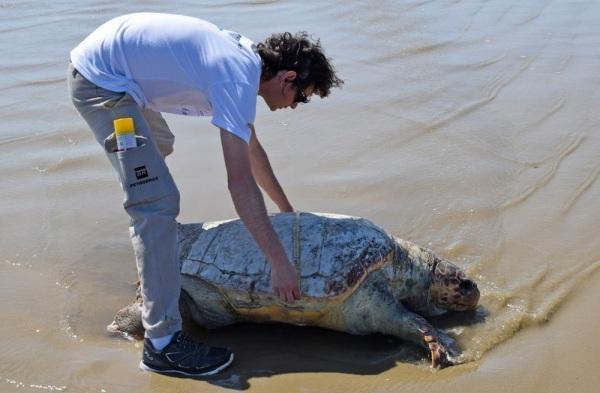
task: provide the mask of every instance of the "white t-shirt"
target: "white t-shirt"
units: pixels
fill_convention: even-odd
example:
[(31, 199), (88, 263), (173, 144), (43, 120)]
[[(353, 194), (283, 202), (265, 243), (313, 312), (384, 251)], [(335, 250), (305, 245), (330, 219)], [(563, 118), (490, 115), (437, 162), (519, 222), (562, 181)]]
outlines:
[(177, 15), (153, 13), (137, 13), (117, 17), (102, 25), (71, 51), (70, 56), (73, 65), (86, 79), (105, 89), (117, 92), (125, 92), (132, 96), (139, 105), (155, 111), (198, 116), (213, 116), (212, 123), (242, 138), (248, 143), (251, 135), (250, 125), (254, 123), (261, 70), (261, 60), (253, 43), (245, 37), (237, 33), (221, 29), (206, 21), (196, 18)]

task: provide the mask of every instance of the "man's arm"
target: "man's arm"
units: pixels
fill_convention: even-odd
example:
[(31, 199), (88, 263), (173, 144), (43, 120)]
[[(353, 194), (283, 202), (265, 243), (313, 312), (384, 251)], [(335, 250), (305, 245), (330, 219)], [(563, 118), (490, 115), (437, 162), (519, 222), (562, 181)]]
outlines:
[(296, 299), (300, 299), (300, 294), (295, 267), (289, 261), (283, 247), (268, 218), (263, 198), (252, 174), (249, 146), (242, 139), (221, 128), (220, 132), (223, 151), (228, 178), (228, 187), (235, 207), (238, 214), (266, 257), (271, 266), (271, 276), (273, 291), (282, 301), (292, 302)]
[(277, 205), (281, 212), (293, 212), (294, 210), (286, 196), (275, 175), (270, 164), (266, 153), (262, 147), (256, 136), (254, 126), (251, 126), (252, 134), (249, 146), (251, 166), (254, 177), (259, 186), (263, 189), (275, 204)]

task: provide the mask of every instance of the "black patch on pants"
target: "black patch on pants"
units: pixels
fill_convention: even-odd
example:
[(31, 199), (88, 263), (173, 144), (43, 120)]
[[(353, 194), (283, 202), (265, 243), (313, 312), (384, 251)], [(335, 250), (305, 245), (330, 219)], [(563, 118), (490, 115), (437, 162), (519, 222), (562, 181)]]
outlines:
[(149, 176), (147, 171), (146, 166), (135, 167), (134, 169), (136, 177), (139, 180), (145, 178), (146, 178)]

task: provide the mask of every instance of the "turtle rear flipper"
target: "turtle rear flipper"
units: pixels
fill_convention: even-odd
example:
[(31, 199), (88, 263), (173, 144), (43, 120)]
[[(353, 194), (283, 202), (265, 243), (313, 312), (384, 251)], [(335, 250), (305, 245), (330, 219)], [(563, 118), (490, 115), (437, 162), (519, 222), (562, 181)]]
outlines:
[(113, 321), (110, 325), (107, 326), (107, 332), (112, 335), (120, 335), (128, 339), (142, 340), (144, 337), (144, 329), (142, 323), (142, 316), (141, 303), (137, 301), (125, 307), (124, 307), (117, 312)]

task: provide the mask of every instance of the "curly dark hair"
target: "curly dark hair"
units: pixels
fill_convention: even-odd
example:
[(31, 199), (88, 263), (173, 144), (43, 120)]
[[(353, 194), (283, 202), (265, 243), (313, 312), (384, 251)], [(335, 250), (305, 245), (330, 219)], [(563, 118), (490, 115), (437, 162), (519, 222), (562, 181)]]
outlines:
[(257, 49), (263, 63), (261, 79), (269, 80), (282, 70), (293, 71), (297, 73), (295, 84), (302, 89), (314, 84), (314, 93), (323, 98), (329, 95), (331, 87), (339, 87), (345, 82), (336, 76), (335, 71), (328, 58), (324, 54), (319, 40), (312, 42), (306, 32), (299, 32), (294, 35), (288, 32), (272, 35), (263, 42), (258, 43)]

